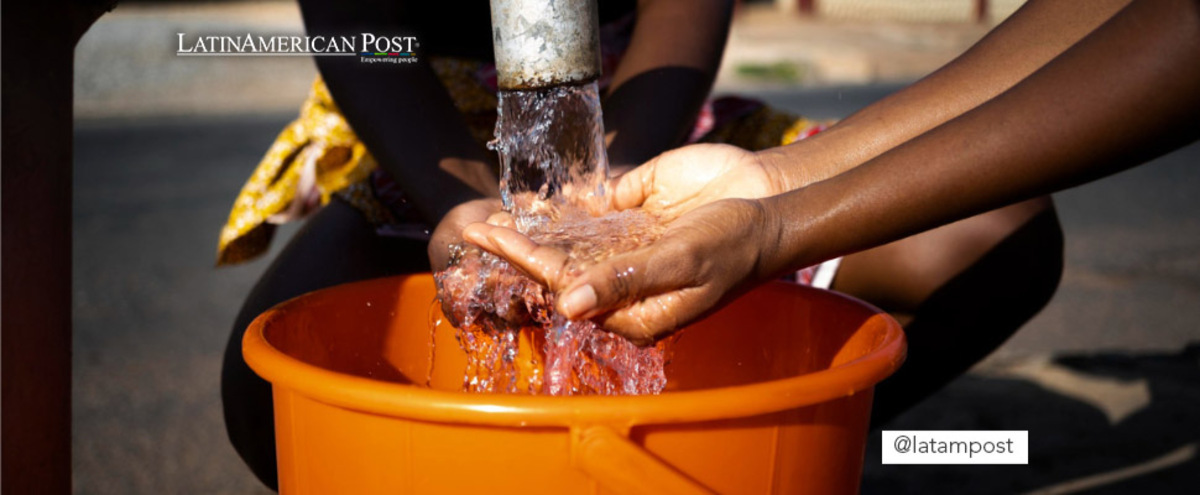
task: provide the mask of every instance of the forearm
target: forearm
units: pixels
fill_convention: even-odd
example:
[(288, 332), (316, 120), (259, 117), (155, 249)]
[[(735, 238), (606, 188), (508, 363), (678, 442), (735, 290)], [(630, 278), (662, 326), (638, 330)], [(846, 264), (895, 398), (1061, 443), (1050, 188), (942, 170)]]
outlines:
[(639, 164), (668, 149), (683, 144), (698, 112), (710, 90), (721, 59), (728, 31), (732, 2), (725, 0), (645, 0), (640, 2), (636, 25), (630, 44), (613, 78), (604, 102), (605, 128), (610, 137), (609, 155), (611, 163), (627, 165)]
[(1081, 39), (1128, 4), (1130, 0), (1098, 0), (1083, 2), (1072, 0), (1034, 0), (1029, 2), (962, 55), (942, 68), (910, 86), (859, 111), (818, 135), (790, 146), (765, 151), (761, 154), (784, 171), (785, 187), (792, 189), (830, 177), (861, 164), (976, 107), (1008, 89)]
[(863, 165), (822, 183), (762, 201), (768, 219), (767, 242), (772, 242), (760, 261), (757, 276), (761, 278), (792, 268), (877, 245), (1006, 204), (1065, 188), (1131, 167), (1200, 137), (1195, 121), (1200, 110), (1200, 4), (1194, 0), (1138, 0), (1059, 57), (999, 97)]
[[(395, 178), (413, 205), (427, 222), (434, 225), (455, 205), (496, 192), (496, 183), (490, 156), (472, 137), (448, 94), (424, 60), (416, 64), (362, 64), (354, 57), (318, 57), (317, 65), (339, 109), (381, 166)], [(302, 10), (309, 33), (379, 32), (378, 22), (362, 11), (362, 6), (353, 7), (320, 0), (302, 1)], [(411, 26), (399, 26), (411, 33), (416, 29)]]

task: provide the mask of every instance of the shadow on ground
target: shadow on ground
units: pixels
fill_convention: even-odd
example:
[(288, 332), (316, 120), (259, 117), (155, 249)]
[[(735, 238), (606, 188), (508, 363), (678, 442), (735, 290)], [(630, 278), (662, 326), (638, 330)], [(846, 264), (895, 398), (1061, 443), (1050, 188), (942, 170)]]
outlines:
[[(1026, 379), (974, 374), (963, 377), (883, 428), (887, 430), (1029, 430), (1030, 453), (1028, 466), (933, 466), (881, 465), (881, 435), (875, 431), (868, 443), (862, 493), (871, 494), (971, 493), (976, 494), (1049, 493), (1192, 493), (1200, 483), (1200, 459), (1195, 452), (1200, 441), (1200, 424), (1195, 417), (1200, 408), (1200, 341), (1175, 354), (1086, 354), (1057, 356), (1049, 365), (1079, 378), (1064, 394)], [(1129, 406), (1113, 422), (1110, 406), (1089, 399), (1088, 387), (1102, 384), (1135, 389), (1145, 384), (1149, 399)]]

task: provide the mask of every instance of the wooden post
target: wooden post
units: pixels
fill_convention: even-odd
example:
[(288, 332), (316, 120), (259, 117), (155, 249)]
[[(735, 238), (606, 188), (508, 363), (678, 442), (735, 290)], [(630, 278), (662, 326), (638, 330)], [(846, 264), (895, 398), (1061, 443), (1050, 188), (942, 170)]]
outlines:
[(85, 30), (105, 9), (96, 2), (85, 4), (61, 0), (45, 2), (3, 2), (3, 28), (2, 133), (2, 190), (0, 208), (2, 226), (0, 280), (2, 312), (0, 319), (0, 378), (2, 382), (2, 468), (0, 490), (4, 493), (70, 494), (71, 490), (71, 306), (72, 96), (74, 46)]

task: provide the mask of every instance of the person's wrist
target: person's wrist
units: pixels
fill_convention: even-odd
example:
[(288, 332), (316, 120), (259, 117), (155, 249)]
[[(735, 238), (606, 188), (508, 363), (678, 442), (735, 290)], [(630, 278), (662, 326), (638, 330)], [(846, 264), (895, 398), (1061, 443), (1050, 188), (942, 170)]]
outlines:
[(754, 227), (749, 244), (757, 250), (752, 284), (774, 279), (784, 233), (784, 226), (781, 220), (781, 216), (775, 210), (775, 202), (769, 197), (749, 201), (754, 205), (756, 218), (751, 223)]
[(769, 177), (771, 191), (771, 195), (781, 194), (803, 186), (807, 183), (807, 177), (803, 168), (799, 165), (798, 160), (789, 159), (789, 152), (782, 147), (764, 149), (755, 153), (756, 158)]

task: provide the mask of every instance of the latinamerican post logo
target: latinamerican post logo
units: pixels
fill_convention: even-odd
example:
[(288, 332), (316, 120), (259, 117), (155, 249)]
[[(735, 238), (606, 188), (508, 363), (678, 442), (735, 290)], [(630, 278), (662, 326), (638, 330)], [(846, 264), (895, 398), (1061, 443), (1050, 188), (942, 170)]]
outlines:
[(356, 36), (288, 35), (202, 35), (190, 36), (186, 33), (177, 33), (177, 56), (358, 56), (363, 63), (413, 63), (418, 60), (416, 50), (421, 45), (415, 36), (381, 36), (371, 33), (362, 33)]

